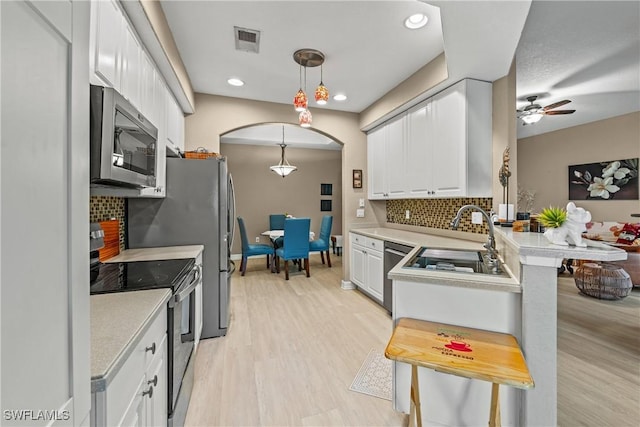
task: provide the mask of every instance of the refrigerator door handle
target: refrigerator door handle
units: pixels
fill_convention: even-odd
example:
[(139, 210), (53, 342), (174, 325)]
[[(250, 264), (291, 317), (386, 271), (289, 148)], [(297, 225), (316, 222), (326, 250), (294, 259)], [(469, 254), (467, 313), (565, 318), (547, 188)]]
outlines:
[(233, 180), (231, 173), (228, 176), (229, 181), (228, 186), (230, 203), (229, 204), (229, 208), (230, 210), (228, 220), (230, 225), (229, 229), (230, 235), (229, 243), (228, 241), (229, 254), (230, 256), (235, 234), (235, 227), (236, 221), (235, 217), (236, 207), (235, 192)]

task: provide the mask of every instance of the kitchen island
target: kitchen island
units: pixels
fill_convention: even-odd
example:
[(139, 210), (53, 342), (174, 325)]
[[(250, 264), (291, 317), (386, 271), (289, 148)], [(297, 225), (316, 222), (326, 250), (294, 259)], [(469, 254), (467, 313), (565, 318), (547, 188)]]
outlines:
[[(535, 389), (525, 391), (504, 387), (501, 393), (502, 420), (505, 425), (556, 426), (557, 412), (557, 269), (565, 258), (604, 261), (615, 261), (627, 258), (624, 251), (596, 242), (587, 241), (587, 248), (554, 246), (540, 233), (521, 233), (499, 228), (495, 231), (497, 249), (507, 275), (501, 276), (406, 268), (402, 267), (423, 247), (451, 249), (481, 250), (487, 235), (438, 231), (436, 235), (384, 227), (350, 230), (365, 236), (417, 247), (388, 273), (393, 282), (393, 311), (394, 326), (399, 318), (405, 317), (482, 329), (514, 335), (519, 341), (535, 384)], [(477, 425), (479, 420), (488, 420), (489, 403), (491, 392), (491, 384), (420, 369), (423, 422), (427, 425)], [(394, 362), (394, 408), (403, 412), (409, 412), (410, 366)]]

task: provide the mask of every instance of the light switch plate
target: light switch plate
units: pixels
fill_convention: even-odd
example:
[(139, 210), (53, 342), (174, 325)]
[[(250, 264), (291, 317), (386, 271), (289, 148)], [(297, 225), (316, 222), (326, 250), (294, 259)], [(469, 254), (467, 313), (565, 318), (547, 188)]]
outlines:
[(365, 200), (364, 198), (360, 198), (359, 201), (359, 206), (360, 208), (364, 208), (365, 206)]
[(478, 212), (472, 212), (471, 217), (472, 223), (475, 224), (482, 224), (483, 222), (483, 218), (482, 213)]
[(405, 213), (405, 219), (410, 219), (410, 210), (406, 210)]
[(361, 218), (363, 218), (365, 215), (365, 210), (363, 209), (357, 209), (356, 213), (356, 217)]

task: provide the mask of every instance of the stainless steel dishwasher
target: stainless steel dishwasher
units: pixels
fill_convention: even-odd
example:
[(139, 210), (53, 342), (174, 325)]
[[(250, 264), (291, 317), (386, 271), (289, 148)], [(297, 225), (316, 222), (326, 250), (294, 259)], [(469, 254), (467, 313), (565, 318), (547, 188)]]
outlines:
[(383, 306), (390, 314), (392, 311), (392, 280), (388, 278), (388, 272), (396, 266), (414, 247), (387, 241), (385, 241), (384, 248), (384, 277), (383, 300)]

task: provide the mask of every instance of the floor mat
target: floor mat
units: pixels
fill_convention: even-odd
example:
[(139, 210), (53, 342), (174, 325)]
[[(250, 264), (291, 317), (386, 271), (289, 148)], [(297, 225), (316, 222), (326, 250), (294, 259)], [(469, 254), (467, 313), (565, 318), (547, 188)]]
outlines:
[(363, 363), (352, 383), (349, 388), (350, 390), (366, 394), (388, 400), (392, 400), (392, 361), (386, 358), (382, 352), (376, 349), (372, 349)]

